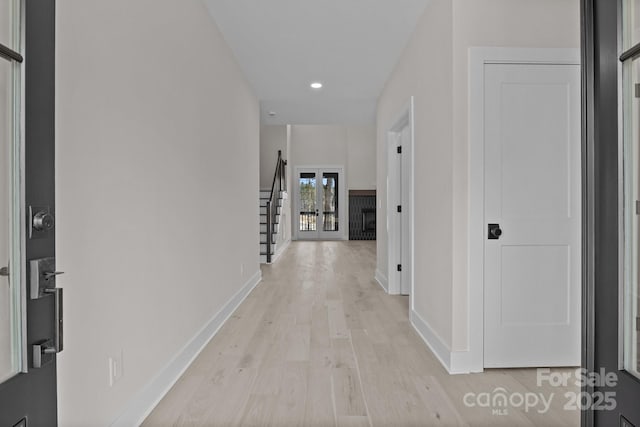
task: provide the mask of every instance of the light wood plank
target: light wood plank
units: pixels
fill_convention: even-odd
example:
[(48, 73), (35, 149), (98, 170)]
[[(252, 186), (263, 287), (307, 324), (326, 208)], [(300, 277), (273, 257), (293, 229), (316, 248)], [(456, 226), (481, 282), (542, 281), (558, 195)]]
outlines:
[[(372, 279), (375, 266), (375, 242), (293, 242), (277, 263), (263, 267), (263, 281), (244, 301), (145, 421), (144, 426), (275, 426), (483, 426), (492, 427), (541, 426), (566, 427), (579, 425), (579, 413), (563, 410), (565, 391), (580, 391), (574, 386), (554, 388), (537, 386), (534, 369), (488, 370), (483, 374), (449, 375), (408, 322), (408, 297), (386, 295)], [(466, 393), (492, 392), (498, 386), (517, 393), (533, 392), (556, 395), (547, 414), (532, 413), (519, 408), (509, 408), (507, 415), (493, 415), (490, 408), (468, 407), (463, 400)]]

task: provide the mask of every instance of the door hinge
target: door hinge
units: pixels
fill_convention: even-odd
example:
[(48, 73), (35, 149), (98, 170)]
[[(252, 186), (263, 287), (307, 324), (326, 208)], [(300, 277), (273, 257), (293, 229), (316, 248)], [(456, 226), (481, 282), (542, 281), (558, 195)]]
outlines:
[(402, 271), (402, 266), (403, 265), (399, 264), (397, 266), (397, 271), (400, 272)]
[(640, 332), (640, 317), (637, 317), (636, 320), (636, 331)]
[(397, 149), (397, 153), (400, 154), (402, 153), (402, 146), (398, 146)]
[(640, 201), (636, 201), (635, 204), (636, 215), (640, 215)]
[(635, 96), (636, 98), (640, 98), (640, 84), (635, 83), (637, 84), (634, 85), (635, 89)]
[(403, 206), (399, 205), (397, 207), (397, 212), (400, 213), (402, 212), (402, 207)]

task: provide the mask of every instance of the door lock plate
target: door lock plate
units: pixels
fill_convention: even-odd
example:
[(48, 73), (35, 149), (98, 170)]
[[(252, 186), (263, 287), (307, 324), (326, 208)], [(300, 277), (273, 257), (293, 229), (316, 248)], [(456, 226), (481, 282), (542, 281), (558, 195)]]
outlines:
[(29, 279), (30, 285), (30, 299), (38, 299), (47, 295), (47, 290), (52, 289), (56, 287), (56, 276), (61, 273), (55, 271), (55, 258), (53, 257), (38, 259), (29, 261), (29, 271), (30, 275)]

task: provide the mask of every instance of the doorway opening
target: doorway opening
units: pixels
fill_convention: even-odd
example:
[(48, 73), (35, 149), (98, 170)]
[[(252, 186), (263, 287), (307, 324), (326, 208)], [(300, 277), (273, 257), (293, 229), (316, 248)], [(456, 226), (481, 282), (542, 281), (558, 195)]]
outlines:
[(295, 207), (296, 211), (294, 228), (296, 240), (340, 240), (345, 239), (346, 224), (345, 215), (345, 201), (344, 168), (340, 166), (308, 166), (295, 168)]
[(410, 309), (413, 309), (413, 271), (414, 233), (413, 190), (414, 186), (413, 169), (413, 148), (414, 144), (413, 111), (413, 97), (389, 129), (387, 136), (387, 217), (388, 239), (388, 294), (410, 295)]

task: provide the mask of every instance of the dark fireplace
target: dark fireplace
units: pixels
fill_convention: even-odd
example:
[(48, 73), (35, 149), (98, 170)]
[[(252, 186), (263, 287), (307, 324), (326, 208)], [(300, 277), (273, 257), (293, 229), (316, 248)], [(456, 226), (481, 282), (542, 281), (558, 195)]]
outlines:
[(376, 240), (376, 195), (375, 190), (349, 190), (349, 240)]
[(375, 209), (371, 208), (364, 208), (361, 210), (362, 214), (362, 231), (365, 232), (376, 231), (376, 213)]

